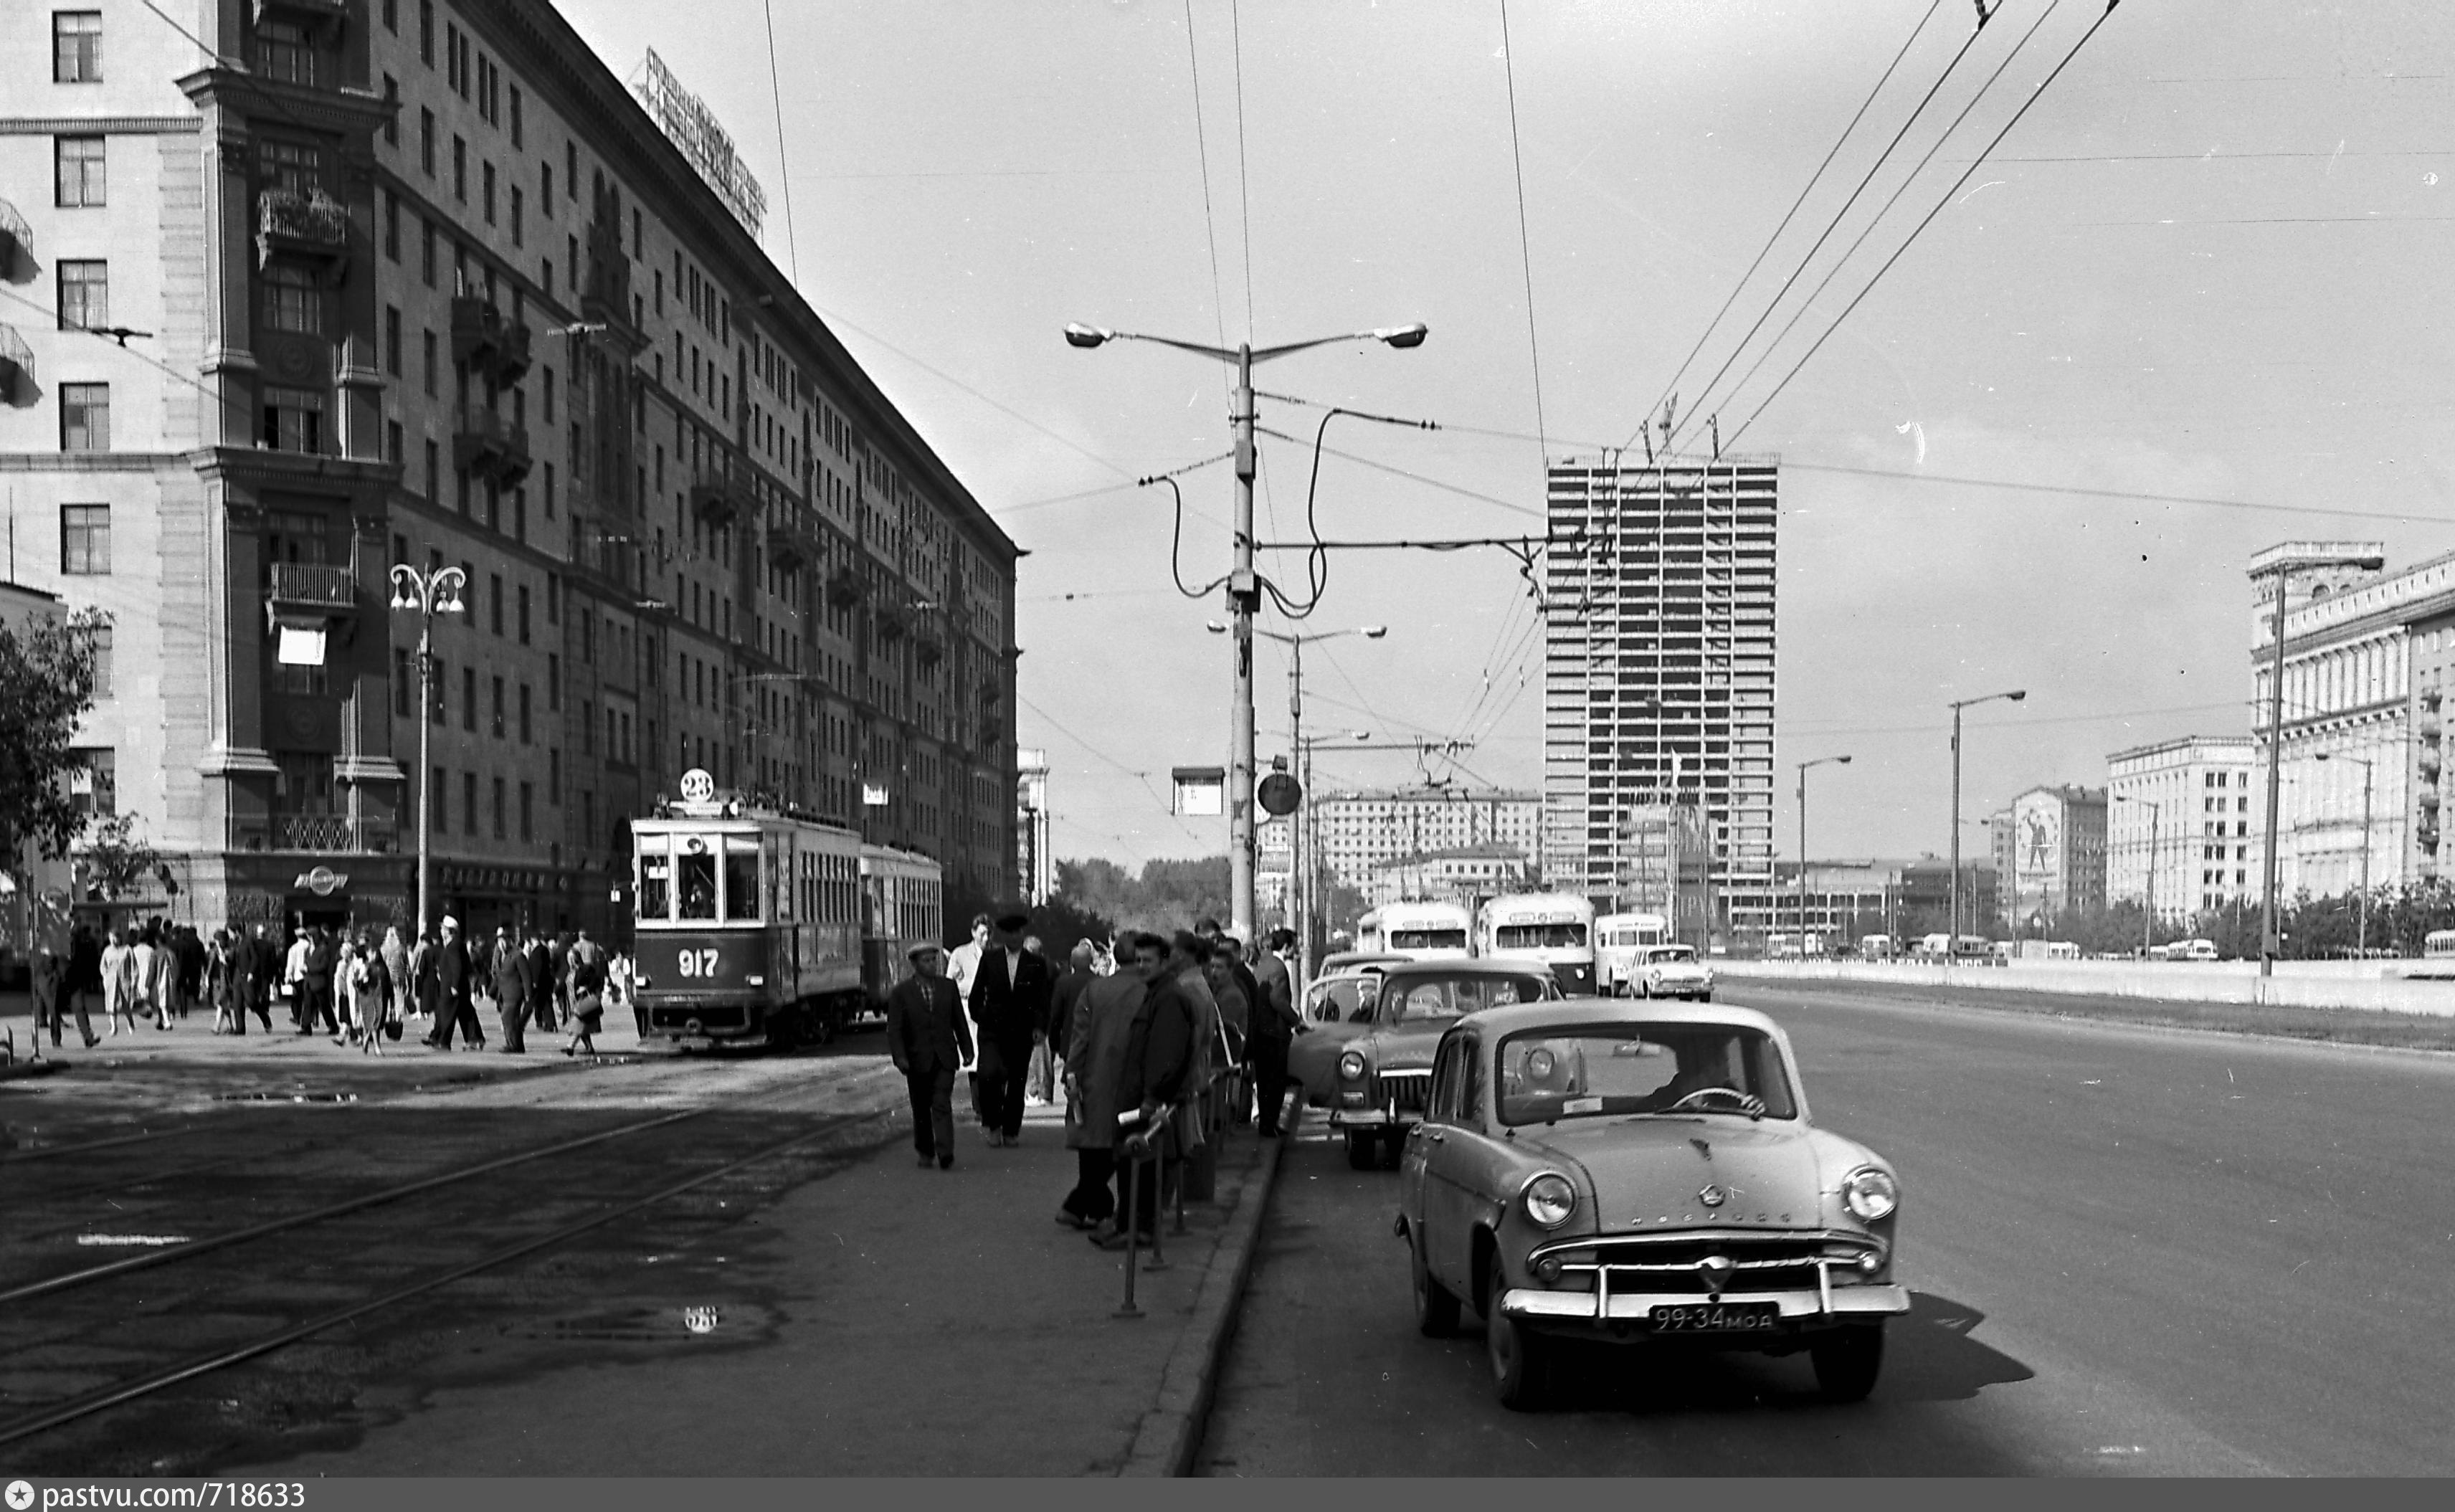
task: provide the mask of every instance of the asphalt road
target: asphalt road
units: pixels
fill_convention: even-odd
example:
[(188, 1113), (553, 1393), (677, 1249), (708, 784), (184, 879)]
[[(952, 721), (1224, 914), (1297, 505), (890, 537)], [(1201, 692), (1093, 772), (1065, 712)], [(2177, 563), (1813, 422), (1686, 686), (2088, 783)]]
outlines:
[(2455, 1334), (2443, 1300), (2455, 1272), (2455, 1057), (2386, 1054), (2120, 1027), (1886, 998), (1881, 993), (1746, 988), (1728, 996), (1776, 1016), (1794, 1036), (1815, 1117), (1894, 1159), (1906, 1187), (1900, 1270), (1917, 1306), (1892, 1328), (1885, 1373), (1868, 1403), (1836, 1407), (1817, 1401), (1806, 1361), (1602, 1350), (1577, 1360), (1549, 1411), (1512, 1414), (1491, 1398), (1475, 1325), (1451, 1341), (1424, 1341), (1411, 1328), (1404, 1245), (1390, 1237), (1396, 1174), (1352, 1172), (1317, 1127), (1288, 1154), (1202, 1457), (1210, 1475), (1468, 1474), (2445, 1475), (2455, 1472), (2445, 1371)]

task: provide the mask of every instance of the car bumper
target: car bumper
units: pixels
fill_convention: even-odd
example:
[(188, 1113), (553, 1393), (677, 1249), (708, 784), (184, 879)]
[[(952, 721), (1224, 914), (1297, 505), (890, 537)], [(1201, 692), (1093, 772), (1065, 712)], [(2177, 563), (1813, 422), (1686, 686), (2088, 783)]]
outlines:
[[(1858, 1320), (1905, 1314), (1911, 1309), (1907, 1290), (1898, 1284), (1879, 1283), (1831, 1287), (1830, 1291), (1811, 1290), (1724, 1293), (1715, 1300), (1725, 1304), (1775, 1302), (1783, 1324), (1793, 1327)], [(1655, 1306), (1695, 1306), (1703, 1300), (1694, 1292), (1659, 1293), (1613, 1291), (1607, 1296), (1608, 1317), (1598, 1316), (1596, 1293), (1519, 1288), (1507, 1291), (1500, 1301), (1504, 1315), (1539, 1323), (1647, 1323)]]
[(1333, 1109), (1329, 1120), (1333, 1128), (1374, 1128), (1410, 1129), (1421, 1120), (1421, 1115), (1413, 1112), (1389, 1110), (1385, 1108), (1364, 1109)]

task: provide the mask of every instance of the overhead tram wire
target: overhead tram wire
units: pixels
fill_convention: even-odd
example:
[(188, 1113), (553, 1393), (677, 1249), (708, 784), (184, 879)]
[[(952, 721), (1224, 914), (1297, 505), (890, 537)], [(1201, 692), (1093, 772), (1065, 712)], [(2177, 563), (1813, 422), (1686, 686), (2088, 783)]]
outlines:
[[(1521, 268), (1526, 304), (1533, 403), (1539, 438), (1547, 433), (1541, 374), (1535, 302), (1532, 279), (1531, 253), (1518, 119), (1513, 79), (1514, 52), (1510, 30), (1508, 0), (1499, 0), (1499, 14), (1503, 38), (1504, 75), (1506, 80), (1517, 216), (1521, 249)], [(1549, 464), (1548, 439), (1539, 442), (1545, 471)]]
[(2019, 59), (2038, 31), (2059, 8), (2063, 0), (2054, 0), (2036, 18), (1996, 68), (1865, 225), (1748, 369), (1731, 388), (1733, 397), (1744, 391), (1823, 294), (1887, 216), (2010, 66)]
[(1935, 0), (1858, 108), (1730, 293), (1665, 385), (1663, 393), (1646, 412), (1638, 429), (1617, 449), (1623, 451), (1635, 444), (1645, 428), (1675, 392), (1678, 383), (1738, 298), (1863, 118), (1943, 2)]
[(2107, 0), (2105, 8), (2047, 75), (1948, 189), (1932, 209), (1826, 330), (1732, 434), (1731, 443), (1735, 444), (1775, 400), (1927, 228), (1953, 201), (1960, 188), (2028, 112), (2113, 14), (2120, 0)]
[(765, 37), (771, 79), (771, 97), (774, 103), (779, 147), (779, 172), (788, 237), (788, 253), (792, 266), (792, 281), (798, 289), (801, 281), (798, 262), (798, 243), (794, 218), (788, 155), (781, 111), (781, 86), (776, 52), (772, 0), (761, 0), (765, 22)]
[(1178, 828), (1199, 843), (1202, 837), (1193, 832), (1151, 785), (1149, 773), (1128, 767), (1061, 723), (1036, 703), (1017, 693), (1018, 702), (1029, 709), (1051, 728), (1094, 758), (1137, 780), (1152, 799)]
[(1744, 352), (1871, 183), (1890, 161), (1893, 153), (1982, 33), (1982, 26), (1967, 37), (1864, 174), (1749, 328), (1704, 386), (1697, 402), (1689, 406), (1689, 413), (1710, 413), (1705, 402), (1732, 366)]

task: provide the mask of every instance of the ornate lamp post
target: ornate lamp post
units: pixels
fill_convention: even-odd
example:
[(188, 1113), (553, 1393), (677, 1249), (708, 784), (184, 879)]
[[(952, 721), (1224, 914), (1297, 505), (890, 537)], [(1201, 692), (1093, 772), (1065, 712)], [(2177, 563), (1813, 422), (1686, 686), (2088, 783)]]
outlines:
[(425, 574), (405, 563), (390, 569), (394, 593), (389, 607), (396, 611), (411, 611), (418, 614), (420, 629), (417, 646), (419, 701), (417, 713), (419, 736), (417, 778), (416, 918), (418, 937), (424, 938), (431, 917), (431, 743), (434, 663), (431, 648), (432, 624), (436, 614), (455, 615), (466, 612), (460, 595), (467, 582), (461, 568), (449, 565)]

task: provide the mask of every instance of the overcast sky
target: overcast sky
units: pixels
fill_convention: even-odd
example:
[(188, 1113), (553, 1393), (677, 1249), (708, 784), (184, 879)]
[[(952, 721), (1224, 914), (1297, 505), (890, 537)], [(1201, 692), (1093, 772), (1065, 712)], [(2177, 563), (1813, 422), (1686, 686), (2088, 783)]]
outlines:
[[(1105, 1), (777, 4), (782, 159), (759, 0), (563, 0), (578, 28), (625, 78), (650, 45), (722, 117), (769, 192), (768, 250), (1021, 546), (1022, 742), (1049, 750), (1058, 855), (1140, 858), (1223, 851), (1225, 823), (1167, 814), (1167, 769), (1225, 759), (1228, 648), (1170, 585), (1168, 495), (1129, 480), (1226, 450), (1224, 370), (1155, 346), (1066, 347), (1066, 320), (1212, 342), (1268, 344), (1419, 319), (1432, 330), (1423, 348), (1333, 347), (1261, 369), (1264, 391), (1461, 427), (1431, 433), (1337, 421), (1329, 444), (1429, 482), (1328, 458), (1317, 509), (1333, 537), (1540, 532), (1543, 455), (1627, 443), (1735, 287), (1739, 298), (1678, 383), (1683, 402), (1781, 460), (1779, 844), (1792, 847), (1791, 762), (1847, 751), (1855, 764), (1816, 774), (1813, 849), (1819, 857), (1941, 851), (1948, 821), (1947, 699), (2025, 686), (2028, 702), (1973, 715), (1965, 780), (1971, 820), (2039, 781), (2102, 782), (2106, 752), (2173, 735), (2247, 730), (2250, 553), (2280, 538), (2379, 537), (2399, 564), (2447, 550), (2455, 386), (2455, 9), (2435, 3), (2128, 0), (1773, 403), (1762, 401), (2102, 10), (2099, 0), (2007, 0), (1971, 47), (1971, 1), (1520, 0), (1493, 3), (1244, 0)], [(1541, 651), (1515, 562), (1488, 552), (1339, 555), (1311, 630), (1387, 623), (1389, 638), (1322, 646), (1307, 655), (1308, 728), (1477, 739), (1458, 776), (1540, 786)], [(1263, 474), (1262, 537), (1300, 534), (1316, 410), (1266, 399)], [(1232, 476), (1217, 464), (1186, 477), (1185, 575), (1198, 586), (1226, 571)], [(1934, 101), (1719, 385), (1709, 379), (1938, 76)], [(1739, 279), (1912, 34), (1917, 39), (1754, 279)], [(1263, 758), (1286, 747), (1286, 660), (1272, 645), (1260, 663)], [(1324, 783), (1406, 780), (1413, 756), (1344, 754)], [(1971, 99), (1978, 103), (1856, 252), (1842, 252)], [(1988, 489), (1970, 478), (2236, 502), (2233, 506)], [(1836, 265), (1841, 271), (1751, 380), (1758, 353)]]

